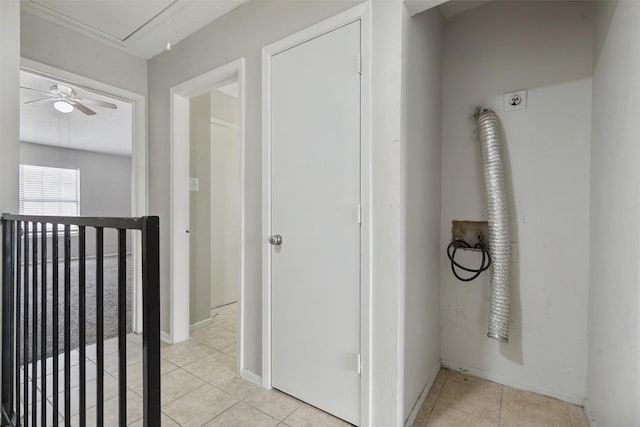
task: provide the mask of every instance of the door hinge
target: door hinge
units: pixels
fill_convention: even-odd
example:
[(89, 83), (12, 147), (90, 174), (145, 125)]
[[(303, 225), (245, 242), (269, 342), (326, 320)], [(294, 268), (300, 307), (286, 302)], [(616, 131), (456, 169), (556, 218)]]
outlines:
[(357, 357), (357, 371), (358, 375), (361, 375), (362, 371), (362, 363), (361, 354), (358, 354)]
[(361, 76), (362, 74), (362, 54), (358, 54), (357, 57), (357, 71)]
[(363, 205), (359, 204), (357, 206), (357, 218), (358, 224), (362, 224), (362, 206)]

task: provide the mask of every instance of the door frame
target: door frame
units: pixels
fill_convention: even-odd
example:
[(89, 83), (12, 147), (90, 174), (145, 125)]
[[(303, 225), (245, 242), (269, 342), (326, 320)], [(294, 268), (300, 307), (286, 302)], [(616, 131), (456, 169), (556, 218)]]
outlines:
[(190, 319), (189, 240), (188, 236), (190, 211), (189, 202), (189, 153), (190, 149), (189, 100), (210, 90), (217, 85), (237, 77), (239, 84), (239, 116), (238, 121), (240, 186), (241, 190), (240, 201), (240, 255), (239, 259), (238, 318), (239, 331), (238, 348), (238, 372), (243, 375), (245, 363), (244, 349), (245, 327), (245, 280), (244, 269), (246, 248), (245, 243), (245, 115), (246, 106), (245, 59), (241, 58), (179, 84), (170, 88), (171, 133), (170, 146), (170, 270), (170, 332), (169, 341), (175, 343), (187, 340), (190, 335)]
[(262, 227), (263, 233), (261, 241), (262, 267), (262, 385), (269, 390), (272, 386), (271, 366), (271, 246), (267, 238), (271, 233), (271, 64), (271, 58), (277, 54), (356, 21), (361, 21), (361, 143), (361, 210), (362, 214), (360, 267), (361, 271), (360, 289), (361, 293), (361, 315), (360, 319), (361, 335), (360, 349), (361, 359), (361, 374), (360, 425), (369, 425), (372, 394), (370, 383), (371, 375), (371, 271), (372, 244), (371, 209), (371, 75), (370, 69), (371, 47), (371, 15), (370, 2), (366, 2), (267, 46), (262, 49)]
[[(146, 96), (87, 77), (73, 73), (23, 57), (21, 56), (20, 69), (40, 76), (64, 82), (128, 102), (132, 105), (133, 116), (132, 121), (132, 152), (131, 157), (132, 179), (132, 209), (131, 216), (138, 217), (148, 215), (148, 156), (147, 123), (146, 117), (147, 105)], [(143, 327), (142, 274), (142, 261), (141, 238), (137, 233), (132, 233), (133, 284), (133, 331), (141, 334)]]

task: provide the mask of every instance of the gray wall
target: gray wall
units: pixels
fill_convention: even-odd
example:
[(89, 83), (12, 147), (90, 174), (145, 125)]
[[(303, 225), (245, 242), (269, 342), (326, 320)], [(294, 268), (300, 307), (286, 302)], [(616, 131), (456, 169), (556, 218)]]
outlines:
[(22, 11), (21, 16), (21, 56), (42, 63), (143, 95), (147, 94), (147, 61), (133, 56), (121, 50), (42, 18)]
[(284, 37), (348, 8), (353, 3), (343, 2), (249, 2), (202, 29), (174, 46), (171, 51), (160, 54), (149, 61), (149, 158), (150, 212), (161, 216), (161, 312), (162, 330), (169, 332), (169, 290), (170, 276), (169, 227), (170, 201), (168, 189), (170, 185), (169, 169), (170, 107), (169, 93), (170, 87), (242, 57), (246, 58), (246, 133), (245, 184), (246, 188), (245, 209), (245, 278), (247, 290), (245, 295), (246, 315), (244, 320), (246, 357), (245, 362), (248, 371), (261, 375), (261, 294), (261, 246), (263, 242), (261, 227), (261, 48)]
[(210, 244), (211, 234), (211, 187), (210, 183), (211, 165), (211, 107), (210, 94), (206, 93), (190, 100), (190, 176), (199, 178), (199, 191), (190, 193), (190, 272), (190, 320), (191, 324), (210, 318), (211, 259), (211, 248)]
[(638, 234), (638, 219), (640, 215), (640, 174), (638, 164), (640, 157), (640, 129), (638, 125), (640, 106), (637, 101), (640, 90), (640, 2), (596, 2), (595, 11), (596, 24), (594, 58), (591, 175), (590, 261), (588, 381), (587, 409), (597, 426), (640, 426), (640, 288)]
[(192, 98), (190, 102), (190, 176), (199, 179), (199, 190), (190, 192), (190, 321), (192, 325), (210, 318), (210, 309), (236, 301), (238, 292), (239, 244), (240, 201), (238, 131), (234, 129), (221, 128), (211, 123), (212, 117), (231, 123), (237, 124), (238, 100), (215, 89), (202, 95)]
[(403, 157), (405, 176), (403, 208), (404, 228), (404, 274), (405, 278), (404, 313), (404, 420), (408, 417), (428, 383), (434, 379), (440, 367), (440, 278), (439, 261), (441, 250), (439, 243), (441, 204), (442, 100), (442, 39), (443, 23), (438, 8), (410, 17), (405, 11), (403, 50)]
[[(442, 359), (445, 366), (465, 369), (506, 384), (581, 403), (586, 395), (589, 201), (592, 42), (593, 32), (592, 4), (588, 2), (518, 2), (489, 3), (445, 21), (443, 76), (443, 130), (441, 250), (442, 300)], [(452, 275), (445, 249), (451, 239), (451, 220), (487, 220), (480, 150), (471, 115), (477, 104), (495, 109), (501, 121), (507, 192), (510, 202), (512, 247), (512, 318), (509, 344), (499, 344), (486, 337), (488, 313), (489, 273), (471, 283), (460, 282)], [(527, 109), (507, 112), (503, 111), (503, 93), (528, 88)], [(467, 262), (477, 266), (480, 257), (468, 255)]]
[(20, 7), (19, 1), (1, 1), (0, 6), (0, 207), (3, 212), (18, 213), (18, 169), (19, 147), (19, 89), (20, 81), (19, 77), (20, 45), (19, 33), (20, 29), (19, 11)]
[[(55, 147), (23, 142), (20, 142), (20, 163), (33, 165), (76, 169), (80, 169), (80, 215), (85, 216), (131, 216), (131, 181), (132, 177), (131, 168), (131, 157), (121, 156)], [(105, 231), (104, 250), (105, 255), (117, 253), (117, 237), (115, 231), (110, 230)], [(92, 230), (87, 230), (87, 256), (95, 256), (95, 238)], [(75, 255), (77, 247), (75, 240), (72, 244)]]

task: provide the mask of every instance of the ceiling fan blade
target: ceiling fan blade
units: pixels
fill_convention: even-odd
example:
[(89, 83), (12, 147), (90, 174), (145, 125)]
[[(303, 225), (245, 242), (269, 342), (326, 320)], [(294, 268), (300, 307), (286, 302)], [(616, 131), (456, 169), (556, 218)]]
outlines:
[(45, 94), (51, 97), (57, 96), (49, 91), (43, 91), (38, 89), (27, 87), (20, 86), (21, 89), (24, 89), (33, 91)]
[(34, 100), (25, 102), (24, 105), (35, 103), (37, 103), (43, 101), (52, 101), (52, 98), (42, 98)]
[(96, 115), (96, 112), (92, 110), (83, 104), (78, 101), (69, 101), (72, 105), (80, 111), (87, 115)]
[(116, 109), (118, 108), (116, 104), (109, 102), (88, 98), (82, 98), (82, 102), (89, 105), (95, 105), (103, 107), (112, 109)]

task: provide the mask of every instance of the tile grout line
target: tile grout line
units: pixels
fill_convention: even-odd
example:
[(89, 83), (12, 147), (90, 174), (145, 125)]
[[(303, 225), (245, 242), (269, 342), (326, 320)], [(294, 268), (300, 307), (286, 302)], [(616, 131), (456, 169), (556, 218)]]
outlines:
[[(435, 408), (439, 401), (443, 390), (446, 384), (449, 380), (449, 376), (446, 373), (442, 375), (446, 375), (446, 377), (445, 377), (442, 385), (437, 393), (436, 398), (432, 407), (431, 409), (430, 407), (429, 413), (425, 421), (424, 425), (425, 427), (428, 425)], [(442, 367), (438, 373), (438, 375), (443, 371)], [(436, 378), (437, 380), (437, 375)]]
[(202, 423), (201, 426), (203, 426), (211, 422), (217, 418), (221, 416), (232, 408), (236, 406), (237, 404), (241, 402), (241, 400), (238, 400), (233, 404), (228, 407), (221, 412), (210, 419), (207, 420)]
[(161, 409), (161, 415), (163, 415), (165, 416), (174, 422), (176, 425), (181, 426), (182, 426), (179, 422), (170, 416), (165, 412)]
[(569, 403), (567, 402), (565, 405), (567, 414), (572, 427), (576, 427), (574, 423), (574, 420), (571, 412), (569, 407)]
[[(188, 391), (183, 394), (180, 395), (170, 401), (163, 404), (161, 404), (161, 409), (166, 406), (185, 396), (190, 393), (199, 389), (207, 384), (206, 381), (205, 383), (200, 385), (192, 390)], [(202, 381), (204, 381), (203, 380), (187, 371), (182, 369), (181, 367), (177, 367), (179, 368), (175, 370), (170, 372), (171, 374), (179, 369), (182, 370), (186, 373), (193, 376)], [(137, 392), (136, 395), (137, 393), (139, 397), (139, 395)]]
[[(456, 411), (458, 411), (473, 417), (479, 419), (493, 423), (495, 422), (483, 416), (478, 415), (470, 412), (464, 409), (450, 406), (443, 402), (442, 405), (447, 408)], [(450, 380), (456, 382), (468, 384), (468, 382), (461, 382), (457, 379), (447, 376), (447, 379), (443, 385), (441, 389), (437, 399), (427, 421), (429, 421), (437, 403), (439, 402), (440, 396), (446, 385)], [(504, 387), (500, 384), (498, 384), (500, 387), (500, 404), (499, 411), (498, 424), (499, 426), (501, 416), (502, 404), (502, 395)], [(464, 374), (468, 377), (469, 375)]]
[[(298, 402), (295, 408), (281, 419), (277, 418), (273, 415), (269, 414), (247, 401), (246, 400), (262, 391), (268, 389), (260, 388), (254, 392), (243, 399), (241, 401), (263, 413), (264, 413), (272, 418), (277, 420), (281, 423), (292, 414), (302, 406), (302, 402), (292, 396), (288, 395), (285, 393), (279, 392), (288, 397), (293, 399)], [(270, 390), (275, 390), (274, 388)]]
[(500, 402), (499, 412), (498, 423), (498, 427), (500, 427), (502, 424), (502, 405), (504, 397), (504, 385), (501, 385)]

